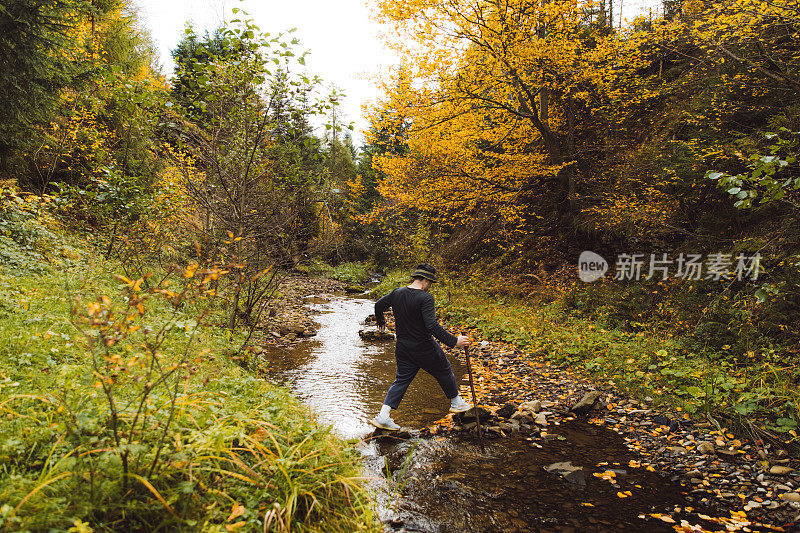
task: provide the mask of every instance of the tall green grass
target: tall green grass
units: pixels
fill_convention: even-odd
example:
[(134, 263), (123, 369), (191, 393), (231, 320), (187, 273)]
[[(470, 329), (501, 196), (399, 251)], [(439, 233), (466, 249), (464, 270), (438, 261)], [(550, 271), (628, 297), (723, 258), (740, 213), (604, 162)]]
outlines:
[(119, 265), (97, 259), (96, 253), (68, 234), (59, 236), (71, 245), (63, 248), (66, 256), (46, 258), (31, 240), (31, 251), (18, 246), (14, 254), (33, 253), (0, 269), (0, 531), (374, 531), (379, 528), (360, 480), (359, 459), (353, 450), (324, 427), (287, 391), (249, 373), (226, 355), (237, 341), (202, 313), (209, 302), (201, 297), (179, 299), (173, 294), (201, 276), (176, 275), (164, 293), (143, 289), (143, 281), (114, 278)]

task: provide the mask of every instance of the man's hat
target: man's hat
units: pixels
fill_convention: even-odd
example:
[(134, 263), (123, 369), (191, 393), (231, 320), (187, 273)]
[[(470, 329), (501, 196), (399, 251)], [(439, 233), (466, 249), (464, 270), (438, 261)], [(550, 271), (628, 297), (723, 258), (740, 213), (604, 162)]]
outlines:
[(431, 281), (432, 282), (438, 282), (435, 275), (436, 269), (428, 264), (421, 264), (416, 267), (416, 269), (411, 275), (411, 277), (422, 277)]

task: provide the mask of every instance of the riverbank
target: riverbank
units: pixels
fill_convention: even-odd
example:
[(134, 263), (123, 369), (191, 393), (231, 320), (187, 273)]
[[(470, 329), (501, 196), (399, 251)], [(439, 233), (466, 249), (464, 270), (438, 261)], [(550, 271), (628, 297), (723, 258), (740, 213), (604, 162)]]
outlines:
[[(31, 254), (0, 270), (0, 346), (3, 362), (0, 379), (0, 531), (79, 530), (296, 531), (374, 531), (378, 528), (369, 499), (363, 489), (358, 455), (346, 443), (315, 421), (315, 417), (284, 388), (267, 382), (243, 368), (241, 360), (231, 360), (245, 333), (230, 335), (206, 316), (202, 278), (191, 268), (171, 278), (168, 291), (117, 275), (118, 265), (104, 260), (80, 239), (56, 231), (57, 243), (44, 254)], [(291, 310), (277, 306), (275, 315)]]

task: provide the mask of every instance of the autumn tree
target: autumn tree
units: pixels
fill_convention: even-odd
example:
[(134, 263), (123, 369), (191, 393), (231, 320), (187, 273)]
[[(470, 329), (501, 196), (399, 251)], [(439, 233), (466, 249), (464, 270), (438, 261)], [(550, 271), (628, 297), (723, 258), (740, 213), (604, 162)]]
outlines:
[[(299, 260), (303, 244), (312, 237), (315, 229), (315, 182), (319, 173), (316, 141), (310, 133), (307, 116), (322, 107), (309, 94), (319, 81), (291, 71), (305, 60), (293, 50), (298, 41), (287, 42), (282, 36), (274, 37), (261, 33), (251, 20), (242, 19), (225, 26), (215, 34), (220, 41), (218, 54), (207, 48), (203, 60), (193, 59), (192, 91), (177, 90), (190, 78), (180, 75), (175, 81), (178, 99), (193, 98), (188, 102), (182, 102), (183, 117), (176, 117), (172, 134), (173, 151), (168, 152), (182, 172), (187, 190), (198, 208), (200, 237), (208, 244), (208, 254), (236, 265), (229, 274), (229, 326), (232, 330), (242, 318), (248, 324), (257, 323), (264, 302), (275, 288), (275, 274), (278, 268), (291, 267)], [(178, 74), (184, 73), (185, 66), (177, 64)], [(177, 157), (180, 152), (189, 158)]]
[[(612, 55), (616, 47), (605, 24), (596, 24), (598, 14), (585, 5), (568, 2), (530, 2), (499, 0), (447, 3), (402, 1), (378, 3), (378, 14), (412, 42), (405, 47), (409, 82), (397, 85), (392, 97), (410, 117), (409, 145), (412, 153), (407, 157), (377, 159), (377, 164), (388, 176), (382, 191), (389, 195), (399, 191), (431, 213), (442, 213), (457, 226), (475, 228), (475, 232), (457, 237), (454, 249), (478, 247), (489, 232), (500, 231), (510, 238), (523, 224), (543, 215), (534, 212), (534, 206), (546, 206), (556, 224), (571, 228), (581, 207), (578, 183), (585, 171), (584, 158), (591, 157), (591, 146), (579, 146), (581, 125), (594, 121), (589, 103), (599, 100), (596, 70), (609, 67), (592, 60), (599, 55)], [(413, 178), (419, 185), (417, 195), (405, 180)]]

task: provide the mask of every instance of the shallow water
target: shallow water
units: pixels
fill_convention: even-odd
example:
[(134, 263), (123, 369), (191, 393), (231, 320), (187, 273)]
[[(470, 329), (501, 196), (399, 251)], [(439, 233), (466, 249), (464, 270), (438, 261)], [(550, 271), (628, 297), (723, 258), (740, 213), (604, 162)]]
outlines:
[[(295, 349), (272, 349), (265, 353), (270, 364), (269, 371), (273, 379), (290, 383), (293, 390), (318, 416), (323, 423), (331, 424), (340, 435), (346, 438), (364, 437), (374, 429), (369, 423), (381, 407), (386, 393), (395, 376), (394, 341), (376, 342), (363, 342), (358, 334), (366, 317), (373, 313), (374, 301), (360, 297), (313, 297), (308, 299), (310, 307), (321, 313), (314, 318), (319, 324), (318, 334), (312, 340), (302, 341)], [(400, 406), (392, 415), (396, 422), (404, 427), (421, 428), (447, 415), (449, 403), (438, 384), (431, 376), (421, 371), (410, 387)], [(450, 359), (458, 381), (465, 371), (460, 362)]]

